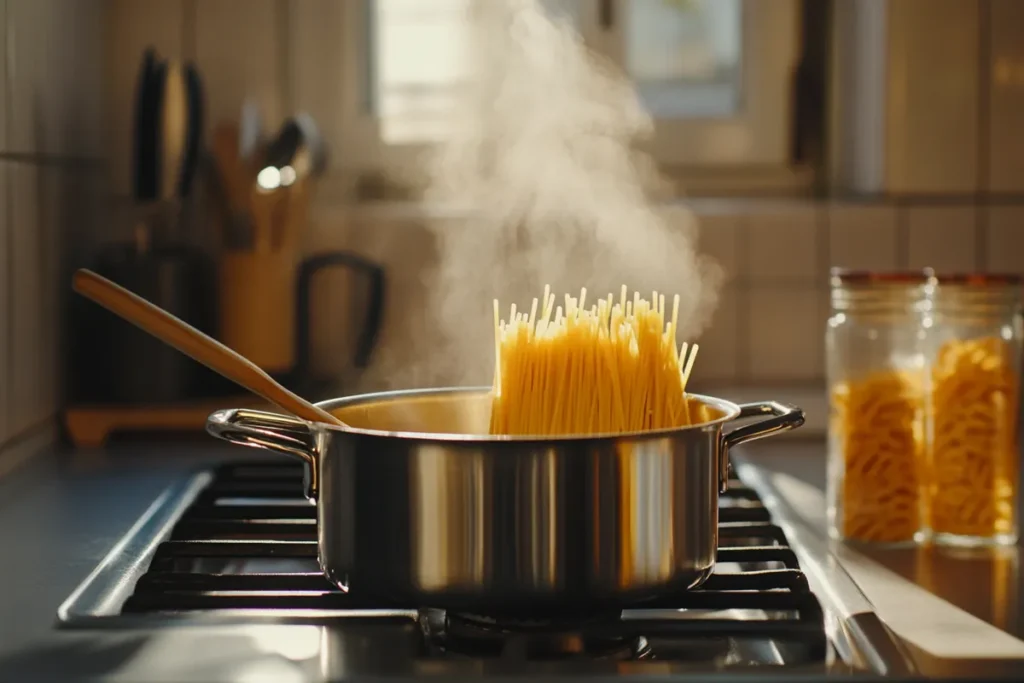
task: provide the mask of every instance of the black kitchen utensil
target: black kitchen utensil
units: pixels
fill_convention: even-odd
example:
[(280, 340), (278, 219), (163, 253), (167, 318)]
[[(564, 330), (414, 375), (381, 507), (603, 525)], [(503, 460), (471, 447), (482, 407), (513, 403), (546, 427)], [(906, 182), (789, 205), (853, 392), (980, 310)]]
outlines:
[[(168, 403), (193, 398), (201, 394), (206, 383), (205, 370), (186, 357), (130, 324), (102, 309), (92, 307), (82, 311), (81, 326), (84, 350), (76, 360), (79, 400), (139, 404)], [(213, 326), (214, 315), (208, 294), (211, 290), (212, 267), (206, 256), (199, 250), (182, 246), (165, 246), (152, 249), (132, 243), (121, 243), (105, 248), (97, 258), (95, 270), (105, 277), (129, 289), (202, 330), (209, 331)]]
[(294, 118), (302, 133), (302, 143), (296, 155), (300, 157), (307, 157), (305, 161), (308, 165), (307, 172), (314, 176), (319, 176), (326, 170), (327, 162), (327, 148), (319, 128), (312, 116), (307, 113), (301, 113)]
[(149, 48), (144, 54), (137, 82), (133, 139), (133, 159), (132, 186), (134, 199), (141, 201), (148, 201), (156, 197), (158, 185), (157, 170), (157, 154), (160, 87), (157, 82), (159, 67), (155, 50)]
[(344, 250), (318, 254), (304, 260), (300, 266), (297, 278), (296, 331), (296, 364), (286, 383), (300, 389), (313, 388), (321, 379), (312, 376), (310, 364), (311, 358), (311, 323), (312, 319), (311, 302), (312, 285), (316, 276), (331, 268), (350, 269), (366, 279), (368, 286), (368, 294), (364, 322), (358, 334), (353, 361), (354, 366), (358, 368), (367, 367), (380, 333), (384, 314), (386, 290), (386, 274), (382, 267), (356, 254)]
[(185, 69), (188, 98), (188, 135), (179, 186), (178, 193), (180, 197), (184, 198), (189, 196), (199, 163), (202, 141), (202, 134), (205, 117), (205, 109), (204, 96), (201, 79), (194, 65), (188, 64)]
[(302, 131), (295, 118), (289, 118), (284, 123), (274, 138), (268, 143), (264, 157), (263, 165), (278, 168), (282, 168), (291, 164), (297, 150), (302, 143), (303, 136)]
[(320, 175), (326, 166), (326, 147), (315, 121), (309, 114), (303, 113), (286, 120), (274, 139), (270, 141), (265, 152), (263, 165), (280, 169), (290, 165), (297, 173), (305, 175)]

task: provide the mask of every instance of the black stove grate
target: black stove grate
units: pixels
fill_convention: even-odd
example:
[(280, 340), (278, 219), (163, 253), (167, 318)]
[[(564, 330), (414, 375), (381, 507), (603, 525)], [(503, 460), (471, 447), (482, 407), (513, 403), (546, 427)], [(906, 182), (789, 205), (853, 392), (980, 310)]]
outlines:
[[(178, 521), (167, 540), (159, 545), (146, 572), (140, 577), (121, 611), (126, 614), (159, 613), (190, 613), (221, 610), (314, 610), (320, 613), (347, 610), (376, 610), (392, 618), (395, 610), (409, 606), (389, 605), (345, 592), (330, 584), (318, 570), (315, 508), (302, 497), (302, 466), (253, 463), (224, 465)], [(769, 514), (754, 491), (735, 480), (721, 499), (719, 566), (703, 587), (639, 605), (637, 611), (619, 620), (599, 621), (586, 627), (587, 636), (606, 637), (767, 639), (798, 644), (812, 661), (824, 659), (827, 647), (822, 608), (807, 582), (781, 528), (771, 523)]]

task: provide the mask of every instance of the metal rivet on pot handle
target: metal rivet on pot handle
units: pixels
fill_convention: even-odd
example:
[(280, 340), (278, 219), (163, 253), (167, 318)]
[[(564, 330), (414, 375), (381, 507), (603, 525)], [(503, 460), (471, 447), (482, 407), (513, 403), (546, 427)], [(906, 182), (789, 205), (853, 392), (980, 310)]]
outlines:
[(243, 409), (230, 409), (215, 412), (208, 417), (206, 428), (211, 435), (231, 443), (273, 451), (298, 458), (306, 464), (305, 488), (307, 497), (316, 499), (318, 491), (318, 469), (317, 462), (322, 449), (322, 433), (307, 422), (291, 416), (268, 412)]
[(742, 419), (768, 415), (773, 417), (736, 428), (723, 435), (721, 451), (720, 476), (720, 489), (724, 492), (727, 488), (730, 475), (729, 456), (730, 449), (745, 442), (756, 440), (781, 432), (792, 430), (804, 424), (804, 414), (801, 408), (773, 401), (766, 401), (739, 405), (740, 412), (736, 419)]

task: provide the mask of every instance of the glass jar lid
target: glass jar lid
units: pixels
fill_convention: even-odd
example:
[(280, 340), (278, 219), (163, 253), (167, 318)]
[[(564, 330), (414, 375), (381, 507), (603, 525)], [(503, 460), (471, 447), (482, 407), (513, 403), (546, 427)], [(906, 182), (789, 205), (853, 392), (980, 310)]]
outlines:
[(879, 271), (859, 270), (833, 267), (830, 272), (831, 287), (911, 287), (926, 284), (935, 277), (933, 270), (929, 268), (918, 270), (896, 271)]
[(1021, 305), (1023, 279), (1020, 275), (1007, 273), (945, 273), (936, 275), (931, 296), (934, 301), (934, 311), (953, 315), (959, 314), (975, 316), (996, 315), (1015, 312)]
[(929, 288), (934, 284), (934, 272), (930, 269), (899, 271), (873, 271), (832, 268), (830, 274), (832, 309), (838, 311), (848, 311), (859, 310), (877, 312), (896, 312), (917, 310), (926, 299)]

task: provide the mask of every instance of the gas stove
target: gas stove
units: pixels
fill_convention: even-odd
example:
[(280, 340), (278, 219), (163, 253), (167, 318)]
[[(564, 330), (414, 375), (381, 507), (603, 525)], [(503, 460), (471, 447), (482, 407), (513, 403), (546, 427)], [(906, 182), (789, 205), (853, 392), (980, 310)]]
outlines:
[[(264, 461), (228, 463), (194, 473), (163, 493), (101, 564), (59, 609), (60, 626), (67, 631), (102, 629), (131, 633), (160, 633), (166, 650), (191, 653), (177, 662), (177, 672), (214, 678), (216, 667), (234, 673), (257, 662), (275, 661), (285, 680), (335, 680), (384, 675), (545, 675), (550, 676), (675, 674), (705, 672), (746, 674), (829, 675), (907, 673), (905, 659), (880, 624), (865, 626), (864, 613), (851, 620), (829, 608), (802, 568), (798, 554), (755, 490), (734, 479), (720, 503), (720, 545), (715, 573), (698, 589), (665, 596), (620, 612), (556, 616), (453, 613), (422, 606), (394, 604), (331, 585), (318, 569), (315, 509), (302, 495), (302, 466)], [(851, 581), (837, 592), (849, 594), (856, 589)], [(837, 593), (834, 575), (827, 594)]]

